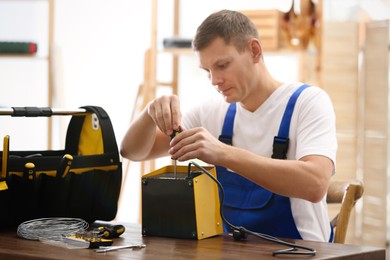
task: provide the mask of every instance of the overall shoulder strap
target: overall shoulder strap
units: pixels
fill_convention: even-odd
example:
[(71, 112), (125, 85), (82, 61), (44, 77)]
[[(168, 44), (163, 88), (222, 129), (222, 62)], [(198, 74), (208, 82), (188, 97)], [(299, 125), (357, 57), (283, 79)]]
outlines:
[(287, 159), (287, 154), (289, 143), (289, 138), (288, 138), (290, 126), (291, 119), (294, 109), (297, 100), (302, 91), (310, 85), (305, 84), (301, 86), (293, 93), (288, 102), (281, 122), (279, 130), (278, 135), (274, 137), (272, 158), (281, 159)]
[(225, 117), (224, 123), (221, 134), (219, 137), (219, 139), (220, 141), (230, 145), (232, 145), (233, 129), (234, 125), (234, 121), (236, 110), (236, 103), (231, 103), (229, 106), (228, 110)]

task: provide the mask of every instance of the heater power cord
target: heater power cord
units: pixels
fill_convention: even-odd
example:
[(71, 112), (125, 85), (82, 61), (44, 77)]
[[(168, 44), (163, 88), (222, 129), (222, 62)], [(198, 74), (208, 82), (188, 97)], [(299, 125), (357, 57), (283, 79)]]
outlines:
[(246, 239), (248, 235), (252, 235), (259, 238), (282, 245), (287, 246), (292, 248), (273, 251), (272, 255), (274, 256), (283, 254), (294, 255), (309, 255), (313, 256), (316, 254), (316, 250), (312, 248), (284, 241), (276, 237), (261, 233), (251, 231), (241, 226), (236, 226), (229, 222), (226, 218), (223, 212), (223, 208), (225, 195), (223, 186), (211, 173), (204, 168), (198, 164), (192, 161), (190, 161), (188, 165), (188, 177), (191, 178), (191, 165), (193, 165), (199, 169), (213, 180), (217, 185), (220, 191), (220, 214), (222, 219), (233, 231), (233, 239), (238, 240)]

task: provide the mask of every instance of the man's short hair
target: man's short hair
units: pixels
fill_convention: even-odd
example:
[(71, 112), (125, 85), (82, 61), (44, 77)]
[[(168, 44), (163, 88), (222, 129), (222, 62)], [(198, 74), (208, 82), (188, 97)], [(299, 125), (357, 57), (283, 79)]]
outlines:
[(250, 39), (255, 38), (260, 39), (256, 26), (249, 18), (240, 12), (229, 10), (222, 10), (209, 15), (198, 28), (192, 44), (194, 50), (197, 51), (201, 50), (207, 47), (215, 38), (220, 37), (223, 39), (226, 44), (233, 44), (240, 52), (244, 51), (246, 45)]

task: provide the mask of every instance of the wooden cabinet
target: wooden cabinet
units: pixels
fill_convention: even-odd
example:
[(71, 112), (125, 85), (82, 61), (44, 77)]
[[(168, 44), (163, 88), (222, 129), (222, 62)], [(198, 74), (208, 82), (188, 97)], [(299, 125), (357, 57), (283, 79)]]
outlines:
[(359, 24), (355, 22), (327, 22), (324, 27), (322, 62), (322, 77), (323, 87), (331, 97), (336, 113), (336, 125), (339, 148), (337, 158), (336, 173), (333, 178), (337, 180), (358, 179), (363, 181), (365, 188), (363, 197), (358, 203), (352, 215), (346, 242), (376, 246), (385, 246), (387, 242), (386, 235), (387, 217), (389, 209), (387, 200), (389, 194), (388, 187), (389, 129), (388, 111), (389, 107), (388, 88), (389, 51), (388, 47), (389, 27), (389, 21), (385, 21), (372, 21), (364, 25), (365, 36), (361, 47), (359, 43), (360, 35)]

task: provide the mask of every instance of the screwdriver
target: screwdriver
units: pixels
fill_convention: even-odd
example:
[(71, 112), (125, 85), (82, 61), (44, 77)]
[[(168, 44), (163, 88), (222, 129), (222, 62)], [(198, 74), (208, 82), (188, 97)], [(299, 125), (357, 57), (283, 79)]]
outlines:
[(34, 180), (35, 178), (35, 164), (31, 162), (29, 162), (25, 164), (24, 172), (23, 174), (23, 178), (26, 180)]
[(69, 173), (73, 159), (73, 156), (69, 154), (65, 154), (61, 159), (56, 173), (56, 177), (59, 178), (65, 178), (68, 173)]
[(9, 152), (9, 148), (10, 136), (9, 135), (5, 135), (3, 141), (3, 146), (2, 163), (2, 167), (1, 178), (4, 179), (7, 177), (8, 173), (8, 166)]
[(0, 178), (4, 181), (0, 181), (0, 191), (9, 189), (5, 180), (7, 178), (8, 174), (8, 168), (9, 150), (9, 135), (7, 135), (4, 137), (3, 144), (2, 165), (2, 166)]
[[(180, 127), (176, 130), (173, 130), (173, 132), (170, 137), (171, 142), (173, 138), (181, 132), (181, 127), (179, 126)], [(177, 161), (175, 158), (174, 163), (174, 179), (178, 178), (177, 177)]]
[(119, 237), (120, 235), (124, 233), (125, 229), (126, 228), (122, 225), (118, 224), (119, 225), (107, 225), (99, 226), (97, 229), (102, 237), (108, 239)]

